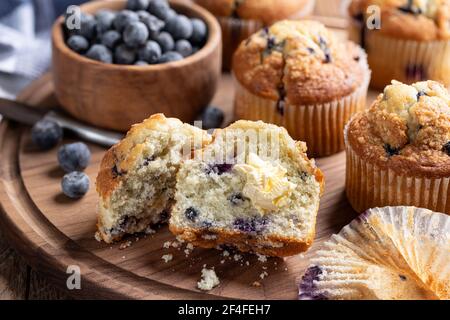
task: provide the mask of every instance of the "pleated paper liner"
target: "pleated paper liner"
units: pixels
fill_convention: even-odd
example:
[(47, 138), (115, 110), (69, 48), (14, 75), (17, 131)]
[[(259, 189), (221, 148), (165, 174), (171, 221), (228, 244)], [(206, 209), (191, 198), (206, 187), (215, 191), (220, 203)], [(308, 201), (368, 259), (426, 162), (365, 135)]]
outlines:
[[(240, 43), (248, 38), (255, 33), (262, 29), (264, 26), (263, 22), (256, 20), (248, 20), (230, 17), (217, 17), (222, 30), (223, 52), (223, 69), (228, 71), (231, 70), (233, 54), (240, 44)], [(314, 8), (315, 0), (309, 0), (306, 4), (304, 8), (297, 13), (291, 16), (290, 19), (298, 19), (311, 14)]]
[(393, 80), (397, 80), (404, 83), (411, 84), (415, 82), (427, 80), (434, 80), (440, 82), (450, 89), (450, 40), (432, 41), (418, 41), (397, 39), (383, 35), (377, 31), (372, 31), (366, 30), (363, 40), (361, 33), (361, 25), (353, 22), (350, 25), (349, 35), (350, 39), (359, 43), (363, 42), (368, 55), (368, 59), (369, 65), (372, 70), (372, 77), (371, 86), (375, 88), (382, 89)]
[(345, 125), (354, 113), (364, 110), (366, 106), (366, 100), (368, 85), (370, 78), (370, 71), (367, 71), (366, 79), (362, 82), (360, 86), (354, 93), (343, 98), (329, 103), (312, 105), (293, 105), (286, 103), (281, 113), (278, 107), (278, 102), (260, 97), (255, 95), (241, 85), (237, 79), (235, 79), (236, 94), (235, 97), (235, 115), (237, 119), (259, 120), (285, 127), (293, 138), (307, 143), (309, 157), (321, 157), (330, 155), (344, 150), (344, 144), (343, 133)]
[(388, 206), (396, 206), (400, 205), (413, 206), (427, 208), (434, 211), (450, 214), (450, 177), (434, 178), (429, 178), (417, 176), (409, 176), (396, 173), (394, 169), (383, 169), (363, 159), (356, 153), (348, 142), (346, 142), (346, 190), (348, 199), (353, 208), (358, 212), (362, 212), (370, 208)]
[(342, 229), (339, 234), (333, 236), (312, 259), (312, 263), (301, 279), (299, 287), (299, 299), (306, 299), (450, 299), (450, 217), (444, 214), (413, 207), (387, 207), (371, 209)]

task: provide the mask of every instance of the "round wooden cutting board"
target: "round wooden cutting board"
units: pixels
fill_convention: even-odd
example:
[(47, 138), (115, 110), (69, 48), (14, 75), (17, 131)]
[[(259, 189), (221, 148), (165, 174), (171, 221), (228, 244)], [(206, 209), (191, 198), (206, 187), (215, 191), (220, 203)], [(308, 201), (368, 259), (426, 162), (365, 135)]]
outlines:
[[(249, 254), (241, 254), (241, 259), (234, 260), (234, 253), (229, 257), (224, 257), (221, 251), (195, 248), (187, 257), (184, 252), (186, 244), (165, 249), (164, 242), (176, 240), (166, 226), (161, 227), (154, 235), (131, 237), (121, 243), (113, 245), (97, 242), (94, 238), (96, 226), (97, 196), (95, 192), (95, 177), (105, 149), (89, 143), (93, 155), (91, 164), (86, 171), (92, 181), (89, 193), (79, 201), (70, 200), (61, 193), (60, 183), (63, 173), (59, 168), (56, 157), (56, 148), (47, 152), (37, 151), (30, 141), (30, 129), (4, 120), (0, 124), (0, 180), (1, 226), (10, 242), (27, 261), (64, 291), (78, 298), (196, 299), (230, 298), (245, 299), (296, 299), (298, 281), (309, 262), (311, 256), (331, 234), (335, 233), (357, 216), (347, 202), (344, 191), (345, 173), (345, 153), (317, 160), (318, 166), (325, 172), (326, 186), (317, 220), (317, 235), (313, 246), (307, 253), (285, 259), (270, 258), (265, 262), (258, 261), (257, 257)], [(51, 76), (47, 74), (21, 94), (20, 100), (36, 106), (52, 106), (56, 103), (52, 93)], [(233, 93), (231, 76), (224, 75), (214, 103), (224, 109), (230, 122)], [(221, 282), (219, 286), (206, 294), (195, 287), (200, 278), (202, 266), (214, 267)], [(68, 290), (66, 283), (69, 276), (67, 272), (69, 266), (78, 266), (81, 271), (81, 290)], [(161, 257), (171, 253), (174, 259), (166, 263)], [(265, 271), (269, 275), (262, 280), (260, 275)], [(254, 281), (259, 281), (262, 286), (253, 286)], [(368, 100), (373, 100), (375, 93), (371, 93)]]

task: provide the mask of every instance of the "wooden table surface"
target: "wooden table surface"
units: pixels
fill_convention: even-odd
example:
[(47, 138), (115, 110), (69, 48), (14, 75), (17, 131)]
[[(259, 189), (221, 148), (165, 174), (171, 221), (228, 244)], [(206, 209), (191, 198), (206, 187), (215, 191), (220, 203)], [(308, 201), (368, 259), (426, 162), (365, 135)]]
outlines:
[[(20, 300), (71, 299), (69, 296), (49, 283), (46, 278), (31, 268), (15, 251), (6, 241), (2, 231), (0, 228), (0, 300)], [(339, 4), (340, 0), (318, 0), (317, 10), (327, 10), (326, 14), (339, 15)], [(33, 100), (38, 101), (42, 100), (38, 93), (26, 90), (21, 94), (21, 99), (32, 103)], [(330, 26), (342, 26), (342, 19), (325, 18)], [(42, 78), (37, 80), (37, 82), (47, 82), (50, 75), (46, 75)], [(51, 97), (47, 104), (50, 105), (55, 105), (56, 101)], [(216, 99), (213, 104), (221, 105), (222, 101)], [(323, 13), (316, 10), (315, 15), (322, 15)], [(326, 6), (320, 5), (326, 1)]]

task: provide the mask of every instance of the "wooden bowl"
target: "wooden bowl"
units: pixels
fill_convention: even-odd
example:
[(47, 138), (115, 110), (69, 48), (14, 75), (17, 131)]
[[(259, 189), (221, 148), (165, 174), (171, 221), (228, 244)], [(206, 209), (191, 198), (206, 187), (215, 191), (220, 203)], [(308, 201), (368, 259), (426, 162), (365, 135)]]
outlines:
[[(95, 126), (114, 130), (125, 131), (133, 124), (141, 121), (155, 113), (163, 113), (167, 116), (176, 117), (186, 122), (192, 122), (201, 110), (209, 104), (215, 93), (221, 72), (221, 31), (216, 19), (209, 12), (196, 5), (171, 0), (171, 5), (178, 13), (201, 19), (208, 25), (209, 37), (204, 47), (193, 55), (183, 60), (159, 65), (142, 66), (106, 64), (89, 59), (73, 51), (65, 44), (62, 26), (64, 20), (61, 16), (55, 23), (52, 30), (53, 64), (52, 68), (56, 95), (59, 102), (66, 111), (74, 117)], [(92, 14), (101, 9), (122, 10), (125, 6), (126, 0), (95, 1), (81, 6), (81, 11)]]

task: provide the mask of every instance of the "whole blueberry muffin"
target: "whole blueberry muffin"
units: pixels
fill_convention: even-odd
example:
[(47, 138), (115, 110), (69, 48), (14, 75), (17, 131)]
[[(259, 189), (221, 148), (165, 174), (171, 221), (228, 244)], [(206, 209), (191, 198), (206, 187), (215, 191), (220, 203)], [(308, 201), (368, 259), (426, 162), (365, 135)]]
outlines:
[[(369, 65), (373, 72), (371, 86), (382, 89), (393, 79), (409, 84), (419, 81), (430, 80), (439, 81), (449, 88), (450, 84), (450, 0), (353, 0), (348, 8), (352, 19), (350, 30), (350, 38), (363, 46), (367, 50)], [(378, 7), (380, 13), (379, 28), (375, 27), (373, 5)]]
[(223, 65), (225, 70), (231, 70), (232, 55), (241, 42), (263, 27), (268, 26), (277, 21), (289, 18), (298, 18), (303, 17), (311, 13), (314, 7), (315, 0), (193, 0), (198, 4), (207, 9), (217, 17), (222, 28), (223, 44)]
[(306, 250), (312, 244), (315, 234), (315, 223), (324, 182), (322, 173), (306, 155), (306, 144), (294, 141), (283, 128), (261, 122), (253, 122), (241, 120), (224, 129), (215, 132), (212, 143), (197, 153), (193, 159), (185, 161), (178, 172), (175, 198), (176, 202), (169, 222), (170, 230), (183, 239), (200, 247), (213, 248), (224, 245), (235, 247), (242, 251), (250, 251), (272, 256), (290, 256)]
[(419, 82), (409, 86), (394, 80), (384, 91), (367, 111), (355, 115), (346, 127), (345, 136), (347, 156), (347, 172), (346, 187), (348, 198), (354, 209), (359, 212), (375, 207), (403, 205), (422, 207), (438, 212), (450, 213), (450, 95), (446, 88), (434, 81)]
[(450, 252), (449, 248), (450, 236), (450, 216), (421, 208), (409, 207), (386, 207), (382, 208), (370, 209), (341, 230), (338, 235), (333, 235), (311, 259), (312, 263), (303, 276), (299, 286), (299, 299), (306, 300), (429, 300), (450, 300)]
[(182, 161), (191, 156), (191, 151), (200, 148), (205, 144), (210, 142), (210, 136), (201, 129), (182, 123), (179, 119), (167, 118), (161, 114), (152, 116), (140, 124), (133, 126), (125, 138), (106, 153), (102, 161), (97, 179), (97, 190), (100, 200), (99, 206), (97, 239), (102, 239), (108, 243), (121, 239), (124, 235), (143, 232), (151, 225), (167, 221), (169, 217), (173, 202), (176, 180), (176, 175)]
[(234, 56), (233, 71), (236, 81), (235, 114), (238, 119), (261, 120), (285, 127), (294, 139), (307, 142), (309, 155), (317, 157), (329, 155), (344, 149), (343, 132), (345, 124), (350, 118), (352, 114), (365, 108), (367, 89), (370, 76), (365, 53), (360, 47), (349, 41), (342, 42), (319, 22), (311, 21), (285, 21), (276, 23), (268, 28), (264, 28), (241, 43)]

